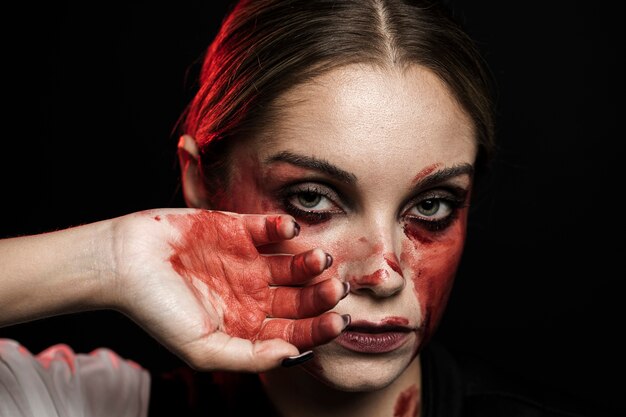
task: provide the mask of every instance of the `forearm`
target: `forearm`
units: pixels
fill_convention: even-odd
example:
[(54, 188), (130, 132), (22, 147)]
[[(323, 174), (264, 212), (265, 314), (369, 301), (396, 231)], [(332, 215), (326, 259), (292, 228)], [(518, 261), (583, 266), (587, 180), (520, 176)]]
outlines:
[(0, 240), (0, 326), (4, 326), (54, 315), (106, 307), (110, 301), (108, 284), (112, 275), (112, 259), (110, 222), (103, 221), (59, 231), (30, 236)]

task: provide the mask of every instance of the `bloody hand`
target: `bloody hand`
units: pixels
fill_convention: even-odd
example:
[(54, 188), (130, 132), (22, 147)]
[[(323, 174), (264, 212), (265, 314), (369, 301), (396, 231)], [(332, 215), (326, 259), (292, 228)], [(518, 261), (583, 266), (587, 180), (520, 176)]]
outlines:
[(295, 237), (300, 227), (286, 216), (234, 215), (221, 212), (202, 211), (190, 215), (167, 215), (166, 219), (180, 231), (182, 237), (171, 243), (174, 252), (169, 259), (174, 270), (187, 280), (199, 298), (205, 300), (205, 306), (212, 316), (220, 318), (214, 322), (215, 330), (249, 340), (281, 338), (303, 349), (326, 343), (338, 335), (333, 314), (325, 312), (335, 306), (340, 299), (347, 294), (347, 289), (338, 279), (329, 279), (310, 286), (303, 286), (330, 266), (332, 258), (319, 248), (295, 255), (260, 255), (256, 247)]
[(116, 222), (114, 244), (116, 301), (113, 306), (131, 317), (158, 340), (195, 368), (206, 370), (216, 369), (260, 372), (275, 367), (286, 357), (296, 355), (302, 350), (326, 343), (338, 336), (350, 319), (329, 311), (348, 293), (349, 287), (336, 278), (312, 281), (331, 265), (332, 258), (319, 248), (296, 254), (260, 254), (258, 247), (297, 237), (298, 227), (289, 215), (242, 215), (233, 213), (191, 209), (149, 210), (122, 217)]

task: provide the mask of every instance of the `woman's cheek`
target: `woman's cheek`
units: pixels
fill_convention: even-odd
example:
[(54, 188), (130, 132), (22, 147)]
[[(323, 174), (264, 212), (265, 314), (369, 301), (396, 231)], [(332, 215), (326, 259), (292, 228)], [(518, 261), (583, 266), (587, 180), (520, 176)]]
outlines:
[(272, 209), (274, 205), (271, 200), (264, 194), (261, 179), (262, 177), (260, 163), (256, 156), (243, 153), (236, 156), (234, 166), (230, 174), (228, 187), (217, 194), (220, 195), (214, 197), (214, 209), (218, 210), (244, 214), (267, 214), (276, 211)]
[(230, 192), (220, 200), (220, 204), (215, 206), (216, 210), (232, 212), (242, 214), (268, 214), (282, 212), (276, 209), (269, 198), (261, 197), (261, 191), (258, 185), (253, 178), (237, 178), (235, 181), (238, 186), (232, 188), (237, 190), (236, 192), (232, 191)]
[(431, 232), (425, 231), (414, 225), (406, 225), (405, 232), (407, 238), (402, 243), (401, 264), (410, 269), (413, 286), (420, 308), (422, 323), (422, 344), (429, 340), (438, 325), (445, 310), (446, 306), (462, 254), (466, 232), (467, 212), (463, 209), (454, 223), (442, 234), (436, 235)]

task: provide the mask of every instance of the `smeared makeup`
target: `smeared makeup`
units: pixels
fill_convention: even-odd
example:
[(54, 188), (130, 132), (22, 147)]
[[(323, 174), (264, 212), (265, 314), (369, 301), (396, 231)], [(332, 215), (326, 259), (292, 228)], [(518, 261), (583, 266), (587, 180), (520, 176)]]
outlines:
[(372, 287), (381, 284), (384, 280), (388, 278), (389, 274), (386, 270), (382, 269), (378, 269), (373, 273), (361, 276), (353, 276), (348, 278), (348, 281), (353, 289), (365, 287)]
[(414, 417), (418, 415), (419, 409), (419, 390), (417, 385), (412, 385), (405, 390), (398, 396), (394, 409), (393, 417)]
[[(282, 286), (273, 288), (269, 285), (271, 273), (268, 259), (259, 254), (242, 222), (232, 216), (219, 212), (198, 211), (192, 214), (166, 216), (167, 220), (180, 231), (180, 238), (170, 243), (172, 254), (168, 260), (174, 270), (184, 278), (212, 317), (220, 324), (216, 329), (207, 323), (207, 332), (219, 330), (235, 336), (251, 340), (277, 338), (282, 338), (301, 348), (307, 348), (328, 341), (337, 335), (337, 321), (331, 313), (321, 314), (336, 304), (337, 295), (332, 286), (323, 284), (303, 288), (301, 291)], [(274, 223), (268, 229), (278, 229), (282, 218), (275, 216), (266, 220)], [(303, 268), (295, 259), (294, 268)], [(309, 317), (298, 320), (291, 320), (302, 316)], [(321, 271), (324, 267), (320, 266), (316, 269)], [(293, 280), (299, 275), (293, 273)], [(281, 278), (288, 283), (289, 278)]]
[(434, 163), (422, 169), (413, 179), (412, 184), (414, 185), (418, 183), (424, 178), (431, 174), (438, 168), (442, 165), (438, 163)]
[[(267, 283), (261, 278), (268, 273), (264, 266), (253, 261), (258, 256), (245, 231), (240, 223), (225, 214), (217, 213), (210, 215), (201, 212), (185, 216), (168, 215), (166, 219), (181, 232), (181, 239), (171, 243), (173, 251), (169, 261), (176, 272), (191, 280), (198, 279), (206, 286), (199, 286), (193, 281), (189, 281), (197, 292), (211, 301), (211, 305), (223, 307), (213, 313), (223, 317), (225, 331), (231, 334), (254, 340), (258, 337), (261, 325), (265, 318), (266, 307), (259, 307), (267, 297)], [(213, 247), (221, 251), (220, 256), (205, 256), (202, 251)], [(223, 271), (234, 278), (219, 279), (214, 271)], [(242, 303), (239, 299), (240, 294), (254, 294)], [(232, 255), (234, 248), (241, 260), (248, 261), (244, 264)]]
[(448, 297), (452, 287), (456, 270), (461, 258), (465, 236), (467, 216), (467, 208), (462, 208), (457, 219), (444, 233), (434, 234), (421, 231), (416, 228), (405, 227), (405, 233), (408, 239), (403, 242), (402, 247), (401, 262), (409, 267), (412, 272), (412, 279), (414, 291), (419, 303), (423, 320), (423, 326), (422, 345), (429, 340), (441, 318), (446, 306)]
[[(351, 282), (351, 293), (334, 308), (338, 313), (350, 313), (354, 321), (338, 338), (327, 344), (315, 347), (316, 358), (304, 366), (305, 370), (336, 390), (339, 399), (342, 391), (376, 393), (389, 386), (397, 397), (385, 398), (385, 409), (379, 414), (411, 417), (418, 413), (420, 405), (419, 368), (416, 356), (423, 345), (431, 336), (444, 310), (464, 242), (466, 209), (455, 204), (464, 197), (459, 188), (467, 189), (471, 184), (471, 168), (477, 149), (473, 124), (441, 79), (420, 66), (403, 72), (347, 66), (339, 72), (334, 70), (286, 94), (288, 106), (283, 106), (269, 126), (272, 139), (252, 141), (251, 151), (259, 157), (260, 166), (249, 165), (244, 158), (233, 159), (232, 167), (251, 167), (250, 180), (228, 190), (229, 194), (248, 194), (240, 203), (230, 205), (235, 211), (268, 210), (292, 214), (302, 225), (302, 233), (296, 239), (267, 247), (265, 253), (294, 253), (318, 246), (334, 256), (334, 263), (324, 274)], [(338, 197), (337, 212), (328, 212), (326, 204), (297, 205), (308, 210), (310, 222), (301, 221), (297, 211), (287, 211), (285, 202), (315, 202), (314, 198), (298, 199), (298, 191), (313, 195), (315, 190), (325, 188)], [(309, 399), (326, 390), (311, 382)], [(277, 380), (282, 392), (290, 392), (290, 380)], [(310, 381), (295, 371), (292, 375), (294, 382)], [(447, 210), (437, 211), (437, 203), (450, 201)], [(267, 164), (276, 154), (286, 157)], [(339, 339), (352, 332), (343, 345)], [(331, 170), (318, 161), (332, 163)], [(441, 216), (429, 215), (430, 207)], [(456, 217), (448, 219), (447, 212), (454, 212)], [(318, 406), (312, 401), (306, 404), (314, 408)]]
[(394, 253), (390, 253), (390, 254), (383, 255), (385, 260), (392, 270), (399, 274), (402, 277), (404, 277), (402, 270), (399, 265), (399, 261)]
[[(401, 224), (405, 239), (401, 245), (400, 260), (394, 252), (384, 252), (382, 243), (372, 237), (361, 235), (353, 238), (354, 245), (345, 246), (339, 241), (328, 241), (324, 245), (335, 258), (335, 264), (329, 272), (350, 283), (353, 291), (368, 287), (374, 288), (389, 280), (391, 272), (411, 280), (420, 310), (420, 326), (417, 330), (418, 344), (415, 349), (416, 355), (424, 343), (430, 338), (444, 310), (459, 260), (464, 241), (466, 210), (462, 207), (456, 207), (451, 203), (454, 214), (440, 226), (431, 226), (436, 223), (425, 220), (408, 219)], [(240, 181), (239, 185), (245, 188), (256, 190), (257, 198), (253, 203), (236, 198), (227, 205), (241, 212), (241, 207), (246, 207), (246, 212), (253, 210), (264, 210), (268, 207), (277, 207), (277, 197), (266, 192), (285, 183), (290, 184), (294, 181), (309, 181), (320, 177), (299, 166), (293, 166), (287, 163), (277, 163), (263, 170), (262, 175), (258, 175), (260, 168), (259, 162), (251, 162), (249, 173), (242, 170), (238, 177)], [(434, 163), (420, 170), (411, 181), (413, 185), (423, 183), (440, 171), (446, 172), (441, 163)], [(288, 242), (278, 245), (269, 245), (265, 253), (270, 253), (281, 249), (302, 250), (306, 241), (299, 243), (295, 242)], [(461, 201), (468, 192), (464, 190), (457, 191), (444, 191), (434, 193), (434, 198), (441, 194)], [(314, 226), (317, 233), (324, 236), (325, 224)], [(378, 265), (377, 269), (367, 271), (366, 265)], [(333, 215), (327, 215), (322, 221), (330, 220)], [(260, 177), (264, 183), (263, 187), (259, 186)], [(311, 237), (311, 230), (304, 234)], [(462, 166), (462, 170), (469, 170), (467, 166)]]
[[(261, 177), (257, 174), (261, 171), (261, 166), (257, 157), (249, 153), (242, 153), (239, 157), (237, 164), (230, 169), (228, 177), (228, 188), (234, 190), (248, 190), (245, 192), (232, 192), (228, 193), (224, 192), (219, 193), (220, 198), (214, 201), (214, 208), (218, 210), (251, 214), (270, 213), (274, 211), (273, 206), (267, 198), (259, 198), (259, 196), (265, 196), (264, 189), (264, 185), (261, 181)], [(245, 207), (245, 211), (241, 209)]]
[(407, 318), (403, 317), (386, 317), (382, 322), (382, 324), (392, 326), (405, 326), (409, 325), (409, 321)]

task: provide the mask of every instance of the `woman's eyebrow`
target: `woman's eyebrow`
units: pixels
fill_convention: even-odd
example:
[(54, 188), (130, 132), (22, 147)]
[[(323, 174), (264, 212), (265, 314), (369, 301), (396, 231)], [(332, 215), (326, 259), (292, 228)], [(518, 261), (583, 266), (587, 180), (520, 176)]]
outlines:
[(465, 163), (437, 170), (432, 173), (433, 169), (428, 169), (429, 172), (424, 175), (418, 174), (417, 178), (414, 183), (414, 188), (427, 188), (443, 182), (451, 178), (463, 175), (467, 175), (472, 176), (474, 172), (474, 168), (472, 164), (466, 163)]
[(265, 159), (265, 164), (268, 164), (276, 162), (286, 162), (300, 167), (317, 171), (328, 175), (339, 181), (353, 186), (357, 181), (357, 177), (353, 174), (339, 168), (325, 160), (303, 155), (296, 154), (288, 151), (282, 151)]

